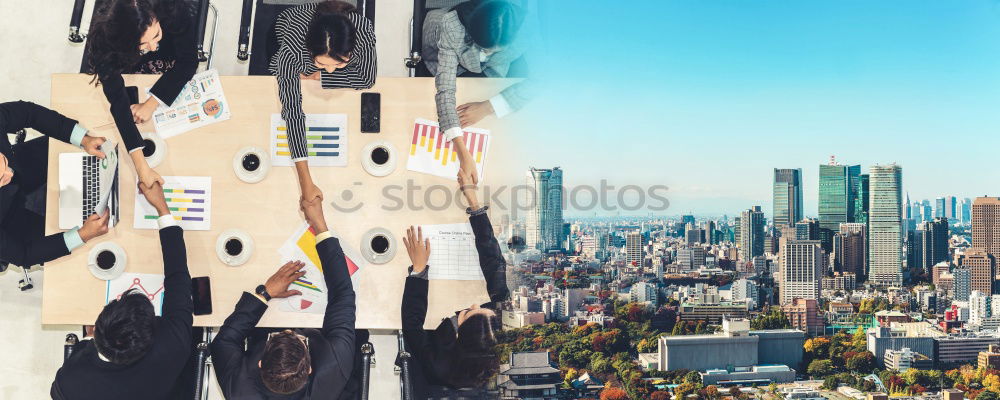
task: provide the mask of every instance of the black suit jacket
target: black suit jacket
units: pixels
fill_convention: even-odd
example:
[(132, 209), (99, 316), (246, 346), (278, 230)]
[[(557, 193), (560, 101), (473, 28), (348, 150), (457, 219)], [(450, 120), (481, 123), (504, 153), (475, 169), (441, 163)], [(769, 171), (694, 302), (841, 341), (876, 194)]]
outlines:
[(322, 329), (303, 329), (298, 332), (308, 337), (313, 370), (307, 385), (298, 392), (288, 395), (278, 395), (270, 392), (261, 382), (259, 365), (266, 340), (252, 340), (248, 349), (244, 344), (268, 306), (253, 295), (244, 293), (237, 304), (234, 311), (226, 320), (211, 345), (212, 358), (223, 394), (229, 399), (336, 399), (343, 390), (352, 372), (355, 348), (356, 299), (344, 254), (337, 238), (332, 237), (317, 243), (317, 250), (320, 257), (328, 294), (328, 301)]
[[(454, 351), (457, 333), (449, 317), (444, 319), (434, 331), (426, 331), (423, 327), (427, 314), (428, 279), (410, 276), (406, 280), (401, 309), (403, 333), (407, 350), (411, 355), (411, 379), (415, 398), (424, 399), (437, 386), (449, 386), (444, 378), (450, 375), (451, 368), (447, 357)], [(470, 216), (470, 221), (475, 237), (475, 242), (491, 302), (482, 306), (499, 312), (499, 303), (509, 298), (509, 292), (506, 281), (506, 263), (490, 222), (486, 214)]]
[(15, 102), (0, 103), (0, 152), (9, 159), (11, 169), (15, 172), (13, 180), (8, 184), (0, 188), (0, 262), (23, 266), (30, 266), (52, 260), (70, 254), (61, 233), (43, 237), (26, 234), (26, 220), (28, 212), (25, 208), (26, 195), (44, 185), (47, 177), (36, 165), (47, 163), (47, 154), (41, 155), (19, 150), (27, 150), (26, 144), (12, 146), (7, 135), (25, 128), (31, 128), (49, 137), (68, 143), (73, 129), (77, 122), (49, 109), (30, 102), (19, 101)]
[[(140, 61), (140, 64), (153, 57), (173, 65), (161, 76), (149, 91), (167, 105), (172, 104), (186, 84), (190, 81), (197, 70), (199, 62), (197, 56), (197, 40), (193, 20), (176, 21), (172, 26), (164, 26), (160, 47), (155, 54), (150, 53)], [(114, 71), (102, 66), (97, 66), (96, 73), (110, 106), (110, 111), (125, 146), (130, 153), (143, 147), (143, 141), (133, 119), (130, 107), (131, 102), (126, 90), (121, 71)]]
[(156, 318), (153, 343), (146, 355), (133, 365), (118, 365), (100, 360), (92, 339), (79, 342), (72, 355), (57, 372), (49, 394), (55, 399), (110, 399), (145, 398), (158, 399), (167, 397), (185, 366), (191, 351), (193, 312), (191, 276), (188, 271), (183, 231), (178, 225), (159, 230), (165, 274), (162, 316)]

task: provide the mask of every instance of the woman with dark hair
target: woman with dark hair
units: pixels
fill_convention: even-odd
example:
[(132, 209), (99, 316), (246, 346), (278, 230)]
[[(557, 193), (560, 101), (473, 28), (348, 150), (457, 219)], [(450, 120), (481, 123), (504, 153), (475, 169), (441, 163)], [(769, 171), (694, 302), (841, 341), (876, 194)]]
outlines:
[(462, 137), (462, 128), (476, 123), (489, 115), (501, 117), (521, 108), (531, 97), (531, 87), (522, 82), (506, 88), (499, 94), (485, 101), (467, 103), (456, 107), (456, 77), (482, 76), (489, 77), (508, 77), (512, 62), (522, 58), (527, 47), (522, 33), (525, 19), (523, 9), (506, 0), (469, 0), (450, 9), (433, 10), (427, 14), (423, 29), (423, 66), (427, 69), (420, 74), (434, 75), (437, 92), (435, 97), (439, 124), (446, 140), (451, 140), (458, 152), (462, 168), (471, 171), (473, 182), (477, 181), (475, 165)]
[[(110, 110), (123, 142), (133, 160), (139, 180), (148, 188), (155, 182), (164, 183), (161, 177), (147, 164), (142, 151), (143, 141), (135, 124), (147, 122), (160, 104), (171, 105), (198, 68), (193, 4), (185, 0), (111, 0), (107, 8), (96, 17), (88, 39), (89, 71), (103, 90), (110, 104)], [(150, 90), (148, 100), (132, 105), (121, 74), (163, 74)]]
[(338, 1), (306, 4), (283, 11), (276, 22), (269, 41), (269, 54), (273, 51), (269, 67), (270, 72), (277, 77), (280, 101), (282, 105), (281, 115), (287, 125), (288, 141), (292, 160), (295, 165), (303, 199), (308, 200), (322, 199), (322, 191), (313, 183), (308, 167), (308, 153), (306, 139), (305, 114), (302, 108), (301, 80), (319, 80), (324, 89), (346, 88), (367, 89), (373, 86), (376, 74), (376, 58), (374, 29), (370, 21), (356, 11), (352, 5)]
[(485, 383), (499, 371), (499, 358), (494, 349), (497, 343), (494, 333), (500, 329), (498, 314), (500, 302), (508, 300), (509, 292), (506, 282), (506, 263), (486, 212), (488, 207), (479, 205), (471, 174), (460, 170), (458, 182), (469, 205), (467, 211), (474, 235), (481, 268), (486, 281), (490, 303), (472, 306), (456, 312), (454, 316), (443, 319), (437, 329), (427, 332), (423, 328), (427, 310), (429, 256), (431, 249), (429, 239), (423, 238), (421, 229), (409, 228), (403, 240), (412, 264), (405, 285), (401, 308), (403, 333), (406, 347), (413, 361), (410, 369), (414, 398), (458, 398), (465, 399), (482, 398)]

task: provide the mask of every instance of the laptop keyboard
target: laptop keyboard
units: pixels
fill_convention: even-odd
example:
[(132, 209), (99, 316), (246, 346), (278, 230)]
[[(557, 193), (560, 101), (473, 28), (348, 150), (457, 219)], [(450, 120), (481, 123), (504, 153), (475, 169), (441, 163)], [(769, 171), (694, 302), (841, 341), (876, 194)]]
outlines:
[(94, 213), (100, 198), (100, 182), (99, 175), (100, 171), (99, 164), (100, 160), (94, 156), (85, 156), (83, 159), (83, 197), (82, 218), (85, 222), (90, 215)]

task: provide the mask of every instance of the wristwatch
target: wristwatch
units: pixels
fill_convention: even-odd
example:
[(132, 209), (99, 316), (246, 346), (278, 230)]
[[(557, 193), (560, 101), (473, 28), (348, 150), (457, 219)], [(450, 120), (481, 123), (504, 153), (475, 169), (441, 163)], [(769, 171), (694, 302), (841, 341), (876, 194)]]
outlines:
[(267, 301), (271, 300), (271, 297), (267, 292), (265, 285), (261, 284), (262, 285), (257, 286), (255, 290), (255, 293), (259, 295)]

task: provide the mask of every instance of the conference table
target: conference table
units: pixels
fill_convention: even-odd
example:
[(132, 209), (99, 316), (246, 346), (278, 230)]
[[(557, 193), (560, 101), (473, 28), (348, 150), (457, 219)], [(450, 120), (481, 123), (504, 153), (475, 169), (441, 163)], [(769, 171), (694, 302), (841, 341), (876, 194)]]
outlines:
[[(371, 90), (323, 90), (318, 81), (302, 81), (303, 109), (308, 114), (346, 114), (348, 121), (347, 167), (310, 167), (313, 179), (323, 192), (326, 221), (343, 245), (360, 252), (364, 234), (373, 228), (384, 228), (395, 236), (395, 257), (383, 264), (367, 264), (358, 271), (357, 327), (369, 329), (401, 329), (400, 306), (409, 260), (401, 238), (409, 225), (469, 223), (454, 180), (408, 170), (406, 163), (415, 122), (419, 118), (436, 121), (433, 78), (379, 78)], [(268, 151), (271, 114), (280, 113), (276, 79), (266, 76), (222, 76), (221, 81), (232, 118), (166, 139), (167, 157), (156, 169), (161, 176), (211, 176), (211, 227), (208, 231), (185, 230), (188, 264), (192, 277), (210, 276), (213, 313), (194, 317), (195, 326), (221, 326), (244, 291), (252, 291), (282, 265), (278, 249), (305, 222), (298, 208), (300, 192), (293, 167), (272, 166), (265, 179), (253, 184), (239, 180), (232, 163), (237, 151), (250, 145)], [(56, 74), (52, 76), (51, 108), (87, 126), (92, 136), (103, 136), (119, 142), (120, 166), (120, 221), (107, 234), (92, 240), (65, 257), (46, 263), (44, 270), (42, 324), (92, 324), (106, 302), (106, 282), (93, 276), (86, 265), (90, 249), (109, 240), (121, 246), (127, 255), (126, 273), (163, 274), (158, 231), (133, 229), (136, 174), (125, 152), (102, 90), (90, 83), (91, 76), (80, 74)], [(484, 280), (431, 280), (425, 328), (432, 328), (456, 310), (488, 301)], [(59, 233), (59, 153), (82, 151), (71, 145), (50, 139), (48, 176), (46, 234)], [(251, 235), (255, 248), (246, 264), (235, 267), (224, 264), (216, 254), (216, 242), (221, 232), (231, 229), (239, 229)], [(363, 148), (374, 140), (391, 142), (397, 155), (395, 171), (385, 177), (375, 177), (362, 168)], [(320, 327), (323, 314), (284, 311), (272, 300), (258, 327)], [(501, 79), (467, 78), (458, 81), (458, 103), (487, 99), (514, 81)], [(381, 133), (360, 133), (360, 99), (363, 92), (381, 93)], [(492, 132), (490, 157), (497, 158), (497, 137), (503, 121), (490, 117), (476, 125)], [(405, 189), (392, 192), (402, 198), (408, 189), (413, 192), (412, 201), (400, 208), (382, 192), (390, 185)], [(126, 85), (149, 88), (158, 77), (152, 75), (125, 75)], [(152, 122), (139, 125), (140, 132), (154, 132)], [(355, 211), (339, 211), (359, 206)], [(329, 205), (337, 200), (339, 208)]]

